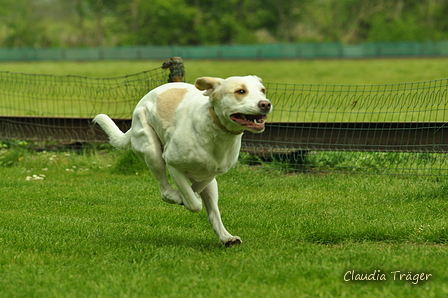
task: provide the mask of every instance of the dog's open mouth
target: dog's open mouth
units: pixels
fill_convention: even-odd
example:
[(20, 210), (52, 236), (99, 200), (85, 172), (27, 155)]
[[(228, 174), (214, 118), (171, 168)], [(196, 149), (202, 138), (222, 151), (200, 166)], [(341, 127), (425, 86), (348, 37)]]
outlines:
[(235, 122), (241, 125), (246, 127), (247, 129), (256, 131), (260, 131), (260, 132), (264, 130), (265, 122), (267, 118), (267, 115), (250, 115), (238, 113), (230, 115), (230, 119)]

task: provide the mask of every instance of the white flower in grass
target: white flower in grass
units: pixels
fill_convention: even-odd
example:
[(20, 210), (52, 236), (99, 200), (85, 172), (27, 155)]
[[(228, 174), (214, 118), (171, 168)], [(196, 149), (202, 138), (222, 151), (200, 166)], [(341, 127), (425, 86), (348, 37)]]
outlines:
[(43, 180), (46, 176), (42, 174), (38, 175), (27, 176), (25, 179), (28, 181), (33, 180)]

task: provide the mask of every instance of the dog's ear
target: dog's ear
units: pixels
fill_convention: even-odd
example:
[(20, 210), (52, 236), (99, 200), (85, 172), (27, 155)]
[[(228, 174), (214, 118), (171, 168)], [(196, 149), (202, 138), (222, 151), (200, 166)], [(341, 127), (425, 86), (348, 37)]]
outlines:
[(261, 82), (262, 82), (262, 79), (259, 77), (255, 75), (253, 75), (251, 76), (257, 79)]
[(204, 92), (204, 96), (210, 96), (222, 82), (224, 80), (220, 78), (210, 77), (202, 77), (195, 80), (195, 87), (200, 90), (202, 91), (206, 90), (206, 92)]

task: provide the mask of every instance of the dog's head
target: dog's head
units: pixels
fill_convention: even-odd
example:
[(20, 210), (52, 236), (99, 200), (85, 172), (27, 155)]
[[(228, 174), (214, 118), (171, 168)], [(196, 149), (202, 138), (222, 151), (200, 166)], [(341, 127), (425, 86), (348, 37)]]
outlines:
[(266, 88), (262, 85), (260, 77), (254, 76), (246, 76), (244, 77), (230, 77), (225, 79), (210, 77), (201, 77), (196, 80), (195, 85), (198, 89), (204, 91), (204, 95), (209, 97), (212, 106), (221, 123), (230, 131), (247, 130), (256, 133), (264, 132), (267, 115), (272, 109), (272, 104), (266, 97)]

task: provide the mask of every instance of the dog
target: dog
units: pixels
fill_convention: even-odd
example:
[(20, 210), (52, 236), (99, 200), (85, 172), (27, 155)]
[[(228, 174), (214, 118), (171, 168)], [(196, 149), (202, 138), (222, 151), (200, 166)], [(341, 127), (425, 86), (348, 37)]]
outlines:
[[(218, 205), (218, 186), (215, 177), (226, 172), (236, 164), (241, 146), (242, 135), (246, 130), (253, 133), (264, 132), (266, 119), (273, 106), (266, 96), (266, 89), (258, 76), (243, 76), (224, 79), (212, 77), (203, 77), (196, 79), (194, 85), (180, 82), (165, 84), (154, 89), (145, 95), (137, 105), (133, 113), (131, 128), (124, 134), (108, 115), (98, 114), (93, 121), (101, 126), (108, 136), (111, 144), (118, 149), (131, 149), (143, 160), (154, 175), (158, 182), (163, 200), (168, 203), (182, 205), (191, 212), (200, 212), (204, 203), (209, 221), (222, 244), (229, 246), (243, 243), (241, 238), (230, 234), (223, 225)], [(167, 176), (167, 168), (177, 188), (172, 188)]]

